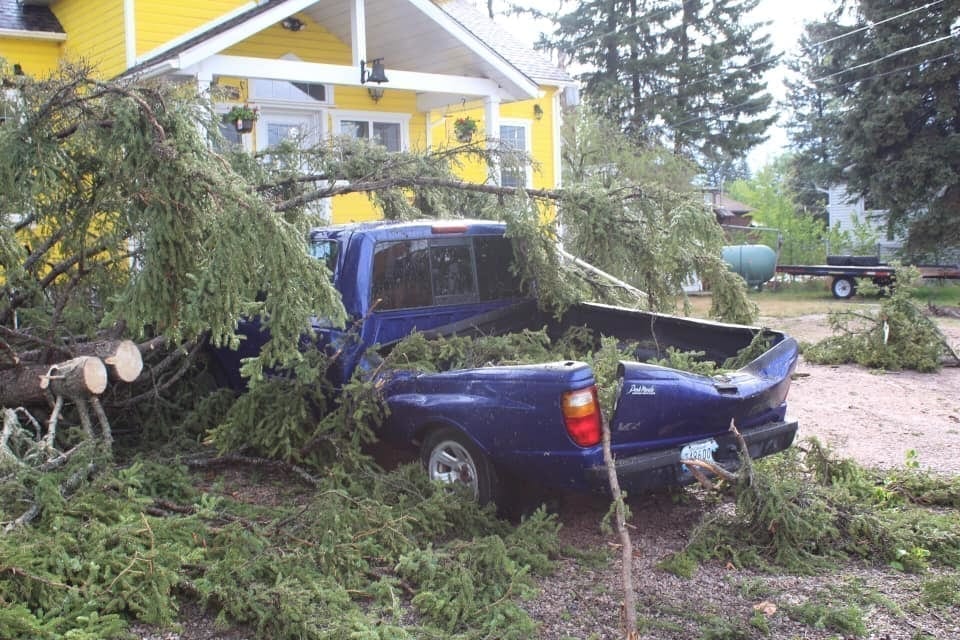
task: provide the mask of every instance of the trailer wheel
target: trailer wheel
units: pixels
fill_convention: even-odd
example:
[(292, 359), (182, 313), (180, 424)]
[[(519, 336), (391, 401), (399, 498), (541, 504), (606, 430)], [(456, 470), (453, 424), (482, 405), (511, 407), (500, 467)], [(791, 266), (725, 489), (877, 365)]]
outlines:
[(831, 287), (831, 290), (834, 297), (840, 299), (849, 299), (856, 293), (856, 287), (854, 279), (849, 277), (834, 277)]
[(497, 478), (491, 461), (472, 441), (456, 429), (445, 427), (434, 430), (425, 440), (421, 449), (421, 460), (431, 480), (447, 484), (463, 486), (480, 504), (496, 501), (498, 485)]

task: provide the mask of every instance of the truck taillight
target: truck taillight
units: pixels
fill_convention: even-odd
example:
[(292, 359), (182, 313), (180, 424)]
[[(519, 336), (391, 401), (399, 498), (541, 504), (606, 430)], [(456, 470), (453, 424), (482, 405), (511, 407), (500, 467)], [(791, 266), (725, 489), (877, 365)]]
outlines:
[(596, 387), (592, 386), (588, 388), (563, 393), (561, 404), (567, 430), (570, 436), (577, 445), (584, 447), (596, 445), (601, 441), (601, 417)]

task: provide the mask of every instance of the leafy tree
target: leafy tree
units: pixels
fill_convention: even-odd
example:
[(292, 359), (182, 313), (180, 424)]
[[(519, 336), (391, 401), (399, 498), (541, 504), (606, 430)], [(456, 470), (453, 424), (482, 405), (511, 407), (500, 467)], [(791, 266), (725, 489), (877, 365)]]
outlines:
[(794, 166), (792, 156), (783, 156), (760, 170), (754, 179), (737, 181), (730, 186), (730, 195), (754, 208), (753, 220), (760, 225), (778, 230), (778, 232), (762, 234), (762, 241), (778, 252), (781, 262), (792, 264), (821, 264), (825, 262), (828, 247), (836, 248), (851, 243), (848, 234), (829, 229), (822, 219), (807, 212), (798, 203), (798, 197), (793, 189), (792, 172)]
[(775, 119), (760, 117), (772, 101), (760, 77), (775, 64), (768, 36), (758, 34), (759, 25), (747, 23), (744, 16), (756, 5), (756, 0), (691, 0), (681, 3), (656, 2), (652, 0), (595, 0), (578, 4), (571, 12), (556, 16), (557, 30), (544, 44), (588, 68), (581, 76), (586, 101), (642, 143), (664, 143), (679, 155), (692, 159), (716, 175), (746, 155), (747, 151), (764, 140), (764, 132)]
[[(836, 32), (835, 38), (807, 51), (806, 87), (829, 96), (821, 124), (834, 128), (837, 154), (824, 160), (841, 169), (850, 186), (890, 212), (889, 225), (909, 229), (908, 247), (914, 254), (960, 243), (960, 114), (960, 68), (957, 64), (957, 35), (955, 26), (960, 16), (960, 5), (954, 2), (930, 3), (919, 7), (909, 0), (884, 2), (861, 0), (849, 5), (850, 24), (843, 24), (839, 13), (825, 23), (807, 28), (812, 40)], [(804, 135), (817, 135), (812, 123), (798, 123)]]

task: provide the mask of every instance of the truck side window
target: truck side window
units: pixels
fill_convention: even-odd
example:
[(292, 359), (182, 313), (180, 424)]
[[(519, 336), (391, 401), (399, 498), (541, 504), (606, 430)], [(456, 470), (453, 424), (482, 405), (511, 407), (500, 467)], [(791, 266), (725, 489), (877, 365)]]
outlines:
[(330, 240), (312, 240), (309, 245), (309, 251), (311, 256), (324, 262), (332, 276), (336, 269), (339, 251), (339, 245), (336, 241)]
[(511, 268), (514, 262), (514, 256), (511, 242), (508, 238), (500, 237), (477, 237), (475, 241), (475, 247), (480, 301), (484, 301), (523, 296), (519, 277), (513, 273)]
[(394, 309), (429, 306), (432, 299), (430, 280), (430, 259), (426, 240), (377, 243), (374, 251), (371, 303), (376, 303), (376, 309), (380, 311)]

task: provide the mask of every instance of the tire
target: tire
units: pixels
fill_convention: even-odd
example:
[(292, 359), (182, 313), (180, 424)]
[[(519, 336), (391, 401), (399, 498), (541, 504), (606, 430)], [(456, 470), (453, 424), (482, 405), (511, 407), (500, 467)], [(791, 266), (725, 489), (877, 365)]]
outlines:
[(496, 503), (499, 486), (494, 468), (488, 457), (467, 437), (461, 432), (452, 428), (444, 427), (432, 431), (424, 441), (421, 448), (421, 460), (430, 479), (448, 484), (463, 485), (479, 504)]
[(831, 289), (833, 296), (838, 299), (849, 299), (856, 293), (856, 285), (853, 278), (840, 276), (842, 277), (835, 277), (832, 282)]

